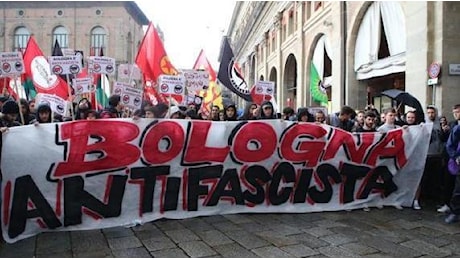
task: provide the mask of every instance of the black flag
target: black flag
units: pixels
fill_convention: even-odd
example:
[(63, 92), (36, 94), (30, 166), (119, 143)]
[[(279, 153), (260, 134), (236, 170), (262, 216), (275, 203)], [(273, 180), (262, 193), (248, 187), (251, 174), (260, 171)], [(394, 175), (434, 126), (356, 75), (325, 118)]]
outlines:
[(52, 53), (51, 57), (52, 56), (64, 56), (61, 48), (59, 44), (57, 38), (55, 41), (54, 47)]
[[(52, 52), (52, 55), (50, 56), (64, 56), (61, 48), (57, 39), (56, 38)], [(60, 74), (62, 75), (59, 75), (63, 80), (67, 82), (67, 79), (65, 74)], [(73, 89), (72, 87), (72, 91), (73, 93)]]
[(220, 82), (230, 90), (245, 100), (251, 102), (252, 98), (250, 94), (250, 90), (246, 82), (238, 68), (236, 66), (234, 59), (234, 55), (227, 38), (224, 38), (224, 45), (218, 74), (218, 78)]

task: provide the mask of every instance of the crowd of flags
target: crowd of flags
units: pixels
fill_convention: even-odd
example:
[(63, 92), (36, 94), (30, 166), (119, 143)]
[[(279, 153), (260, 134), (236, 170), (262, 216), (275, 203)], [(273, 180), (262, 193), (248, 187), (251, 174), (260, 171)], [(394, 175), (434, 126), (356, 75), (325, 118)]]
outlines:
[[(248, 86), (235, 59), (234, 55), (227, 38), (225, 37), (220, 66), (217, 74), (211, 65), (202, 49), (192, 69), (205, 71), (209, 72), (209, 87), (196, 93), (202, 98), (201, 111), (208, 114), (213, 104), (223, 108), (223, 102), (221, 84), (248, 102), (262, 103), (265, 99), (274, 101), (274, 95), (259, 95), (254, 91), (255, 87)], [(178, 71), (171, 62), (154, 25), (150, 22), (139, 48), (135, 61), (143, 76), (143, 83), (144, 99), (150, 100), (153, 104), (162, 103), (167, 103), (172, 99), (157, 91), (158, 79), (160, 75), (178, 75)], [(65, 100), (72, 101), (74, 97), (69, 84), (69, 76), (55, 75), (46, 67), (47, 61), (32, 34), (23, 53), (25, 72), (21, 77), (22, 84), (27, 99), (33, 99), (39, 93), (55, 95)], [(96, 93), (85, 98), (91, 98), (92, 104), (97, 104), (97, 110), (107, 106), (108, 95), (107, 91), (109, 82), (106, 74), (93, 74), (93, 83), (96, 87)], [(8, 78), (0, 81), (0, 92), (8, 91), (10, 95), (17, 99), (18, 95), (10, 86)], [(52, 56), (64, 56), (57, 40), (52, 51)], [(75, 77), (79, 78), (88, 77), (88, 69), (84, 66), (82, 71)], [(171, 94), (172, 98), (179, 104), (184, 101), (184, 97)], [(99, 56), (104, 56), (101, 48)]]

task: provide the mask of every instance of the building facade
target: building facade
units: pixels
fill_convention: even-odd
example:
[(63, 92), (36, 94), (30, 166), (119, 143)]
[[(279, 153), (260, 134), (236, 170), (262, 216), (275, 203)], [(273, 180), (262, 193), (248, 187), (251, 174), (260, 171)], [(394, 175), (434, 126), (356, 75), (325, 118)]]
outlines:
[[(241, 1), (236, 4), (227, 33), (238, 62), (250, 87), (258, 80), (273, 81), (276, 87), (276, 98), (280, 109), (287, 106), (295, 108), (306, 106), (328, 105), (330, 111), (338, 111), (342, 105), (348, 105), (357, 109), (363, 109), (368, 104), (374, 104), (379, 110), (394, 105), (394, 101), (380, 93), (385, 90), (398, 89), (409, 93), (418, 99), (423, 107), (432, 104), (437, 106), (450, 119), (451, 106), (460, 102), (460, 68), (460, 53), (456, 50), (460, 40), (460, 34), (457, 29), (460, 24), (460, 2), (347, 2), (305, 1), (245, 2)], [(437, 84), (428, 85), (428, 68), (435, 63), (439, 64), (441, 69)], [(431, 74), (437, 74), (434, 68)]]
[(57, 40), (63, 49), (82, 50), (85, 56), (98, 55), (102, 52), (104, 56), (108, 56), (116, 59), (117, 63), (133, 63), (140, 43), (144, 35), (143, 26), (148, 24), (148, 19), (134, 1), (1, 1), (0, 5), (2, 9), (0, 23), (0, 50), (4, 52), (21, 50), (25, 48), (30, 35), (34, 36), (45, 56), (51, 55), (55, 40)]

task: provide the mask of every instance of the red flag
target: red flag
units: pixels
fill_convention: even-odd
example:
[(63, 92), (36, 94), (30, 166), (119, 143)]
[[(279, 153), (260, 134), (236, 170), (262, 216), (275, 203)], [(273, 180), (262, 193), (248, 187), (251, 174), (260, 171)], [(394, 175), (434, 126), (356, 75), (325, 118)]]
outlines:
[(209, 80), (212, 81), (216, 81), (216, 77), (217, 77), (215, 70), (213, 69), (206, 56), (205, 55), (204, 50), (201, 50), (199, 55), (193, 67), (193, 69), (198, 70), (202, 69), (208, 72), (210, 77)]
[[(11, 82), (9, 77), (4, 77), (6, 78), (0, 78), (0, 95), (5, 96), (7, 96), (6, 93), (13, 98), (18, 101), (19, 100), (19, 96), (18, 95), (11, 86), (10, 83), (13, 84), (15, 83)], [(18, 87), (23, 87), (19, 85)]]
[(218, 105), (222, 110), (223, 106), (223, 102), (220, 87), (216, 84), (216, 80), (217, 76), (216, 73), (209, 62), (203, 50), (201, 50), (199, 55), (194, 65), (193, 69), (198, 70), (206, 70), (209, 74), (209, 85), (208, 89), (200, 92), (200, 94), (203, 98), (201, 109), (203, 113), (207, 115), (210, 113), (212, 105)]
[(156, 81), (159, 75), (163, 74), (170, 75), (176, 75), (177, 71), (170, 61), (167, 55), (162, 42), (157, 32), (151, 21), (139, 48), (139, 50), (135, 61), (145, 76), (146, 80), (151, 80)]
[[(143, 73), (145, 82), (150, 81), (156, 83), (159, 76), (163, 74), (170, 75), (177, 75), (177, 71), (170, 61), (167, 55), (162, 42), (155, 28), (150, 21), (148, 28), (140, 45), (139, 50), (137, 54), (135, 62)], [(173, 96), (180, 104), (182, 101), (182, 96), (174, 95)], [(149, 88), (151, 89), (144, 89), (144, 91), (152, 92), (157, 90)], [(159, 94), (154, 95), (159, 97)]]
[(26, 75), (28, 78), (32, 79), (34, 87), (38, 93), (54, 94), (66, 100), (69, 95), (69, 91), (67, 83), (60, 77), (51, 73), (49, 64), (35, 40), (33, 36), (30, 36), (23, 58), (24, 60)]

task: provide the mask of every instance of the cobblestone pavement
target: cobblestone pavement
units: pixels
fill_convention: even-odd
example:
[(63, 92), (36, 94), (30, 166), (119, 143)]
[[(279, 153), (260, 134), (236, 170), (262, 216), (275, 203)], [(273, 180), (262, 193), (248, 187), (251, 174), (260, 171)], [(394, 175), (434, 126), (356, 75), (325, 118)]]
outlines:
[(401, 210), (390, 207), (382, 209), (372, 209), (369, 213), (362, 210), (297, 214), (246, 214), (220, 215), (179, 220), (159, 220), (131, 228), (121, 227), (97, 230), (45, 233), (11, 244), (0, 243), (0, 257), (164, 257), (340, 257), (460, 257), (460, 223), (449, 225), (443, 223), (444, 215), (436, 212), (434, 206), (428, 206), (419, 211), (408, 208)]

